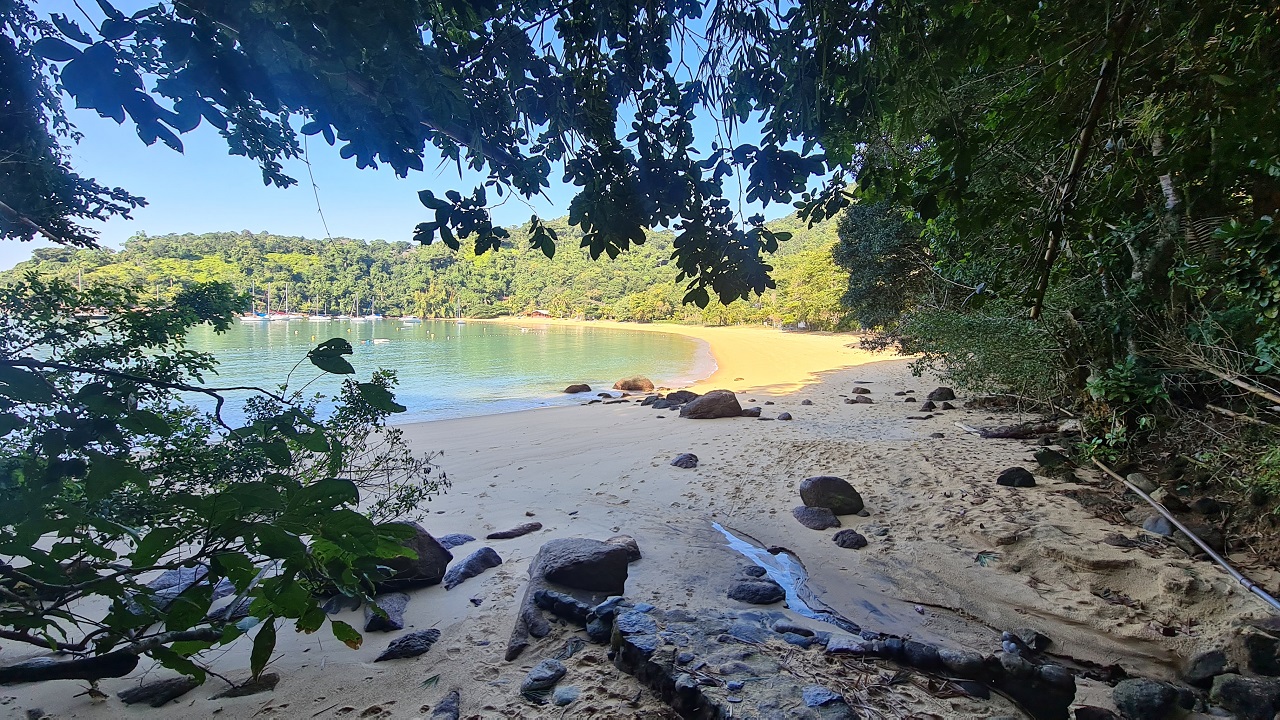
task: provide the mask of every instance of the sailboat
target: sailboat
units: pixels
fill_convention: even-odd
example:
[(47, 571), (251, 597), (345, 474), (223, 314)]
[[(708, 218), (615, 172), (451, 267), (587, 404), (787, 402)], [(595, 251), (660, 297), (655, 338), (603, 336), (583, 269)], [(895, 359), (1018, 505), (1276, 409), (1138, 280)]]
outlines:
[(256, 313), (256, 286), (251, 281), (250, 302), (250, 308), (248, 313), (241, 316), (241, 321), (248, 323), (256, 323), (269, 320), (269, 292), (265, 293), (266, 297), (268, 313)]
[(461, 306), (460, 301), (455, 301), (455, 316), (457, 325), (465, 325), (466, 321), (462, 319), (461, 314)]

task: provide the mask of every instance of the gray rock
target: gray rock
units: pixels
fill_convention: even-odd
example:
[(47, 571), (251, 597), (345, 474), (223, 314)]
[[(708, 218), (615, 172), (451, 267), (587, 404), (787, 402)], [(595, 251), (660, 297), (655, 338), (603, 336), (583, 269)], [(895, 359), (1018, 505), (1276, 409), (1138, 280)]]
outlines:
[(1214, 677), (1210, 694), (1210, 701), (1233, 713), (1241, 720), (1272, 720), (1276, 712), (1280, 707), (1280, 681), (1271, 679), (1249, 678), (1229, 673)]
[(940, 409), (945, 411), (950, 410), (956, 410), (955, 406), (949, 402), (943, 402), (940, 407)]
[(938, 650), (935, 646), (908, 639), (903, 645), (903, 656), (908, 664), (914, 667), (925, 670), (933, 670), (941, 665), (940, 655)]
[(526, 522), (506, 530), (494, 532), (486, 535), (486, 539), (494, 540), (499, 539), (512, 539), (535, 532), (542, 529), (543, 525), (539, 522)]
[(692, 469), (697, 467), (699, 460), (695, 454), (689, 453), (682, 453), (674, 458), (669, 464), (679, 468), (688, 469)]
[(810, 507), (829, 508), (835, 515), (855, 514), (864, 508), (864, 503), (859, 493), (844, 479), (832, 476), (819, 476), (808, 478), (802, 481), (799, 488), (801, 498), (805, 505)]
[[(1225, 537), (1220, 527), (1204, 523), (1184, 521), (1183, 525), (1216, 552), (1222, 553), (1225, 549)], [(1185, 534), (1178, 532), (1170, 537), (1177, 546), (1189, 555), (1194, 556), (1202, 554), (1203, 550), (1192, 541)]]
[(552, 704), (561, 707), (566, 706), (577, 700), (580, 696), (580, 691), (575, 686), (562, 686), (556, 688), (552, 696)]
[(447, 550), (451, 550), (454, 548), (476, 540), (476, 538), (467, 534), (459, 533), (452, 533), (437, 538), (438, 543)]
[(686, 390), (679, 390), (667, 394), (666, 399), (671, 402), (677, 404), (684, 404), (692, 401), (700, 397), (699, 394)]
[(1226, 653), (1220, 649), (1211, 649), (1195, 654), (1189, 658), (1183, 672), (1183, 679), (1190, 684), (1199, 687), (1209, 687), (1214, 677), (1235, 670), (1229, 663)]
[[(389, 593), (376, 596), (373, 602), (365, 606), (364, 615), (365, 623), (364, 628), (366, 632), (403, 630), (404, 626), (404, 612), (409, 601), (409, 595), (402, 593)], [(385, 616), (376, 611), (374, 606), (381, 609)]]
[(453, 556), (420, 525), (412, 522), (397, 523), (406, 525), (413, 529), (414, 535), (401, 543), (414, 553), (414, 557), (398, 557), (387, 560), (387, 564), (393, 571), (392, 576), (375, 584), (379, 591), (412, 589), (435, 585), (440, 583)]
[(552, 658), (545, 658), (532, 668), (521, 685), (520, 692), (540, 692), (548, 690), (555, 686), (567, 673), (567, 668), (559, 661)]
[(693, 400), (683, 406), (680, 411), (680, 417), (694, 419), (710, 419), (730, 417), (741, 417), (742, 409), (734, 393), (727, 390), (713, 390)]
[(376, 658), (375, 662), (416, 657), (425, 654), (439, 639), (441, 634), (439, 630), (433, 628), (404, 634), (392, 641), (386, 649)]
[(1154, 482), (1141, 473), (1135, 472), (1127, 475), (1126, 480), (1139, 489), (1148, 494), (1155, 491), (1159, 486)]
[(846, 400), (846, 404), (874, 404), (874, 401), (869, 396), (863, 395), (858, 395), (854, 397)]
[(627, 550), (627, 557), (629, 562), (634, 562), (643, 558), (637, 542), (632, 536), (626, 535), (618, 535), (610, 538), (605, 541), (607, 543), (620, 546)]
[(1035, 652), (1045, 652), (1052, 644), (1052, 640), (1047, 636), (1033, 628), (1023, 627), (1008, 631), (1009, 634), (1015, 636), (1021, 643)]
[(503, 561), (496, 551), (489, 547), (482, 547), (458, 563), (449, 568), (443, 579), (445, 589), (449, 591), (466, 580), (481, 574), (486, 570), (501, 565)]
[(1275, 676), (1280, 675), (1280, 640), (1275, 636), (1258, 628), (1250, 628), (1241, 633), (1238, 637), (1238, 643), (1243, 649), (1244, 658), (1247, 669), (1259, 675), (1268, 676)]
[(839, 546), (846, 549), (859, 549), (867, 546), (868, 542), (864, 536), (852, 529), (844, 529), (835, 533), (832, 539)]
[(814, 405), (812, 401), (808, 399), (803, 399), (800, 404), (803, 406), (809, 406)]
[(1012, 467), (1004, 471), (998, 476), (997, 481), (998, 485), (1010, 487), (1031, 487), (1035, 486), (1035, 480), (1031, 473), (1024, 468), (1018, 467)]
[(763, 567), (756, 565), (746, 565), (741, 568), (741, 574), (746, 577), (751, 578), (761, 578), (767, 575), (767, 570)]
[(938, 648), (938, 656), (940, 661), (950, 674), (957, 677), (968, 679), (980, 679), (987, 673), (984, 658), (976, 652), (960, 649)]
[(641, 403), (641, 406), (644, 407), (652, 405), (657, 402), (659, 398), (655, 395), (647, 395)]
[(584, 538), (562, 538), (549, 541), (540, 549), (532, 567), (540, 568), (541, 576), (549, 581), (580, 590), (606, 592), (616, 595), (622, 594), (628, 573), (629, 551), (625, 546)]
[(863, 387), (854, 387), (850, 392), (857, 395), (865, 395), (871, 393), (870, 389)]
[(930, 411), (934, 410), (938, 407), (935, 402), (931, 400), (928, 400), (921, 404), (919, 409), (922, 411)]
[(805, 527), (815, 530), (823, 530), (840, 526), (840, 522), (829, 508), (799, 506), (793, 509), (793, 516)]
[(641, 376), (636, 376), (622, 379), (614, 383), (613, 389), (632, 392), (650, 392), (654, 390), (654, 384), (648, 378)]
[(460, 714), (460, 694), (458, 690), (450, 690), (441, 700), (432, 711), (431, 720), (459, 720)]
[(941, 402), (955, 400), (956, 396), (953, 390), (948, 387), (939, 387), (927, 394), (927, 400)]
[(193, 678), (182, 676), (155, 681), (124, 690), (118, 694), (119, 699), (126, 704), (130, 705), (144, 702), (155, 708), (161, 707), (189, 692), (200, 685)]
[(785, 590), (773, 580), (763, 579), (737, 581), (728, 590), (728, 598), (750, 604), (765, 605), (780, 602), (785, 599)]
[(647, 614), (633, 610), (617, 616), (615, 620), (615, 626), (619, 632), (627, 635), (634, 634), (652, 634), (657, 632), (658, 628), (655, 620)]
[(741, 412), (741, 417), (756, 418), (761, 418), (762, 409), (758, 406), (751, 406), (753, 407), (744, 408)]
[(533, 596), (533, 601), (536, 607), (547, 611), (563, 619), (585, 626), (592, 615), (592, 609), (590, 605), (567, 594), (545, 589), (538, 589)]
[(562, 392), (569, 394), (574, 394), (584, 392), (591, 392), (591, 387), (587, 384), (582, 383), (578, 384), (572, 384), (566, 387)]
[(654, 409), (666, 409), (678, 407), (678, 404), (672, 402), (664, 398), (658, 398), (650, 406)]
[(806, 637), (811, 637), (815, 635), (813, 630), (804, 626), (794, 623), (784, 618), (776, 621), (772, 624), (771, 629), (775, 632), (781, 634), (785, 634), (789, 633)]
[(818, 707), (837, 702), (843, 702), (843, 695), (822, 686), (814, 685), (803, 687), (802, 694), (803, 701), (807, 707)]
[(1114, 687), (1112, 697), (1121, 715), (1130, 720), (1166, 720), (1174, 715), (1177, 705), (1177, 692), (1167, 684), (1144, 678), (1123, 680)]
[(1143, 521), (1142, 526), (1143, 530), (1154, 534), (1167, 537), (1173, 535), (1175, 530), (1171, 523), (1164, 517), (1158, 514), (1154, 514), (1149, 516)]
[(1049, 469), (1057, 468), (1069, 464), (1069, 458), (1065, 455), (1057, 451), (1050, 448), (1043, 448), (1034, 452), (1034, 458), (1040, 466)]
[(782, 421), (789, 421), (793, 419), (792, 415), (788, 412), (782, 412), (777, 416), (777, 420)]

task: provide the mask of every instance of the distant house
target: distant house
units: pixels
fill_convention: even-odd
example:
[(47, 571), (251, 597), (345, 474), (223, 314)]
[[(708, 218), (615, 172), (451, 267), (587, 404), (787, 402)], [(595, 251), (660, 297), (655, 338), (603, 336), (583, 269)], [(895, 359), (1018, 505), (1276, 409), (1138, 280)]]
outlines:
[(526, 313), (526, 317), (546, 318), (550, 318), (552, 317), (551, 313), (545, 310), (540, 309), (536, 309)]

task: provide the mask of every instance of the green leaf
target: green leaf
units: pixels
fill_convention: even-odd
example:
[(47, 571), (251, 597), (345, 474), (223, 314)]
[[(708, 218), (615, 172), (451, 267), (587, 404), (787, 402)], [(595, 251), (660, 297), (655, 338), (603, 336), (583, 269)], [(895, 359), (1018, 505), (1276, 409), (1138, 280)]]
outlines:
[(206, 678), (206, 672), (192, 661), (167, 647), (161, 646), (150, 651), (150, 655), (158, 661), (163, 666), (176, 671), (184, 675), (192, 677), (202, 684)]
[(377, 409), (392, 413), (405, 412), (408, 408), (394, 401), (394, 395), (385, 387), (372, 383), (360, 383), (356, 385), (364, 400)]
[(265, 456), (274, 464), (278, 467), (284, 468), (292, 466), (293, 459), (286, 443), (282, 439), (268, 443), (264, 443), (261, 448)]
[(38, 40), (32, 47), (32, 52), (38, 57), (57, 62), (67, 61), (80, 56), (82, 52), (61, 39), (48, 37)]
[(167, 630), (184, 630), (192, 627), (203, 620), (208, 613), (212, 600), (212, 585), (205, 583), (198, 583), (190, 587), (176, 598), (166, 611), (164, 621)]
[(144, 409), (137, 409), (119, 419), (119, 424), (126, 429), (142, 434), (149, 434), (161, 437), (167, 437), (173, 434), (173, 430), (168, 423), (155, 413)]
[(135, 567), (142, 567), (152, 565), (161, 557), (176, 546), (175, 540), (182, 534), (182, 530), (176, 527), (159, 527), (148, 532), (138, 544), (131, 556), (131, 564)]
[(48, 383), (41, 374), (9, 366), (0, 365), (0, 396), (6, 397), (19, 402), (32, 403), (46, 403), (53, 400), (53, 393)]
[(2, 413), (0, 416), (0, 437), (4, 437), (14, 430), (23, 427), (27, 424), (26, 421), (11, 413)]
[(327, 372), (335, 374), (354, 374), (354, 368), (341, 356), (353, 354), (353, 349), (350, 343), (342, 338), (333, 338), (322, 343), (308, 353), (308, 359), (317, 367)]
[(356, 504), (359, 500), (359, 491), (355, 483), (348, 479), (340, 478), (325, 478), (304, 487), (295, 494), (291, 502), (291, 512), (306, 509), (313, 513), (318, 512), (326, 513), (344, 506)]
[(322, 608), (316, 605), (314, 605), (305, 611), (296, 623), (297, 630), (309, 634), (314, 632), (321, 628), (326, 617), (326, 614)]
[(299, 538), (273, 525), (262, 523), (258, 523), (253, 526), (253, 533), (257, 540), (257, 546), (260, 551), (273, 559), (289, 559), (303, 557), (307, 550)]
[(101, 500), (127, 483), (142, 485), (146, 484), (146, 475), (127, 461), (98, 453), (91, 453), (92, 461), (85, 482), (85, 495), (92, 501)]
[(276, 644), (275, 618), (268, 618), (263, 623), (254, 639), (250, 660), (252, 676), (257, 679), (269, 661)]
[(357, 650), (361, 647), (363, 640), (362, 635), (354, 628), (350, 625), (342, 621), (336, 620), (331, 620), (330, 625), (334, 637), (352, 649)]
[(213, 575), (227, 578), (238, 588), (245, 588), (256, 576), (258, 571), (248, 556), (242, 553), (227, 552), (214, 555), (211, 561), (211, 571)]

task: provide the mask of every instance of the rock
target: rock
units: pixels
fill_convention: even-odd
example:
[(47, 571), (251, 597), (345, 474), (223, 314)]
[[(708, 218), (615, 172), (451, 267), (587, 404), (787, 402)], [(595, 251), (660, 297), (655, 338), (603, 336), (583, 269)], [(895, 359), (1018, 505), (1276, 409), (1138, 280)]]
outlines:
[(255, 679), (251, 679), (222, 691), (214, 695), (209, 699), (217, 699), (241, 697), (272, 691), (279, 684), (280, 676), (274, 672), (264, 672)]
[(1022, 627), (1008, 631), (1008, 634), (1014, 636), (1024, 646), (1036, 653), (1045, 652), (1052, 644), (1052, 640), (1047, 636), (1033, 628)]
[(833, 655), (842, 654), (848, 654), (859, 655), (866, 654), (867, 648), (867, 643), (861, 638), (841, 633), (837, 633), (832, 635), (826, 644), (825, 653)]
[(863, 509), (864, 503), (859, 493), (844, 479), (832, 476), (817, 476), (805, 479), (800, 483), (799, 492), (803, 503), (808, 507), (829, 508), (835, 515), (855, 514)]
[(474, 537), (466, 534), (458, 533), (452, 533), (436, 539), (447, 551), (467, 543), (475, 541)]
[(1158, 514), (1152, 514), (1143, 521), (1142, 526), (1142, 530), (1161, 536), (1170, 536), (1174, 534), (1175, 530), (1171, 523), (1164, 517)]
[(868, 388), (862, 387), (854, 387), (850, 392), (856, 395), (864, 395), (872, 393)]
[(597, 397), (604, 399), (611, 399), (614, 397), (611, 393), (605, 392), (597, 393)]
[(1070, 463), (1069, 458), (1062, 453), (1050, 448), (1043, 448), (1034, 452), (1034, 457), (1037, 463), (1042, 467), (1049, 469), (1057, 468), (1066, 465)]
[(782, 412), (777, 416), (777, 420), (782, 421), (789, 421), (793, 419), (792, 415), (788, 412)]
[(680, 390), (666, 394), (666, 399), (670, 402), (677, 404), (684, 404), (700, 397), (699, 394), (686, 390)]
[(200, 684), (191, 677), (181, 676), (151, 682), (122, 691), (118, 695), (119, 699), (126, 704), (130, 705), (144, 702), (155, 708), (161, 707), (189, 692)]
[(486, 570), (501, 565), (503, 561), (499, 555), (491, 547), (482, 547), (468, 556), (462, 561), (449, 568), (443, 579), (445, 589), (449, 591), (466, 580), (481, 574)]
[(815, 685), (804, 687), (802, 693), (802, 697), (804, 704), (808, 707), (820, 707), (837, 702), (843, 702), (843, 695), (824, 687)]
[(929, 437), (935, 439), (940, 439), (945, 438), (945, 434), (940, 432), (931, 433)]
[(745, 408), (741, 411), (741, 417), (758, 418), (761, 416), (762, 409), (758, 406), (751, 407)]
[(615, 619), (615, 626), (619, 632), (629, 635), (636, 634), (653, 634), (658, 631), (657, 622), (647, 614), (634, 610), (620, 614)]
[(803, 406), (812, 406), (813, 402), (809, 399), (803, 399), (800, 404)]
[(1177, 692), (1167, 684), (1143, 678), (1123, 680), (1114, 687), (1112, 697), (1122, 716), (1131, 720), (1164, 720), (1173, 716), (1177, 703)]
[(1270, 676), (1280, 675), (1280, 643), (1276, 636), (1258, 629), (1251, 628), (1239, 635), (1237, 641), (1243, 649), (1245, 665), (1248, 670), (1259, 675)]
[(793, 516), (804, 526), (813, 530), (823, 530), (840, 526), (840, 522), (829, 508), (799, 506), (793, 509)]
[(592, 606), (569, 595), (546, 589), (539, 589), (534, 593), (533, 601), (536, 606), (559, 617), (579, 625), (587, 626), (592, 613)]
[(439, 639), (441, 634), (439, 630), (433, 628), (404, 634), (392, 641), (386, 649), (374, 661), (379, 662), (395, 659), (403, 659), (415, 657), (425, 654)]
[(378, 591), (394, 591), (432, 586), (440, 583), (453, 556), (420, 525), (412, 522), (401, 522), (414, 530), (414, 535), (402, 542), (403, 545), (414, 553), (416, 557), (398, 557), (387, 560), (387, 565), (394, 571), (391, 577), (375, 584)]
[(627, 535), (618, 535), (610, 538), (605, 541), (607, 543), (620, 546), (626, 549), (628, 562), (634, 562), (643, 558), (637, 542), (634, 537)]
[[(364, 612), (365, 624), (364, 628), (366, 632), (403, 630), (404, 626), (404, 612), (409, 601), (409, 595), (402, 593), (389, 593), (376, 596), (373, 603), (366, 604)], [(375, 606), (383, 611), (385, 617), (375, 610)]]
[(494, 532), (486, 535), (486, 539), (492, 540), (501, 539), (513, 539), (542, 529), (543, 525), (539, 522), (527, 522), (507, 530)]
[(659, 398), (650, 405), (654, 409), (666, 409), (678, 407), (678, 404), (672, 402), (664, 398)]
[(917, 641), (909, 640), (904, 643), (903, 655), (907, 663), (912, 666), (924, 670), (932, 670), (942, 666), (938, 647)]
[(564, 393), (573, 394), (584, 392), (591, 392), (591, 387), (587, 384), (582, 383), (578, 384), (572, 384), (566, 387), (563, 391)]
[(772, 401), (766, 401), (765, 400), (764, 405), (769, 406), (776, 404)]
[(1236, 674), (1223, 674), (1214, 678), (1210, 695), (1210, 701), (1234, 714), (1241, 720), (1272, 720), (1276, 712), (1280, 707), (1280, 680), (1247, 678)]
[(728, 592), (728, 598), (750, 604), (765, 605), (780, 602), (785, 599), (785, 590), (777, 583), (768, 579), (738, 581), (731, 586)]
[(937, 408), (936, 402), (930, 400), (921, 404), (919, 409), (922, 411), (931, 411)]
[(949, 402), (943, 402), (940, 407), (940, 409), (945, 411), (950, 410), (956, 410), (955, 406)]
[(553, 705), (562, 707), (570, 704), (577, 700), (580, 695), (580, 691), (575, 686), (562, 686), (555, 689), (552, 696), (552, 701)]
[(682, 407), (680, 411), (680, 417), (692, 419), (709, 419), (729, 417), (741, 417), (742, 409), (734, 393), (727, 390), (713, 390), (693, 400)]
[(436, 706), (431, 715), (431, 720), (459, 720), (460, 714), (460, 694), (458, 690), (452, 690), (446, 694)]
[(1131, 484), (1147, 494), (1155, 491), (1159, 486), (1141, 473), (1135, 472), (1127, 475), (1126, 480)]
[(1031, 473), (1025, 469), (1020, 467), (1014, 467), (1005, 470), (997, 477), (997, 484), (1002, 486), (1013, 487), (1032, 487), (1036, 485), (1035, 480)]
[(1119, 716), (1109, 709), (1093, 706), (1079, 706), (1075, 708), (1074, 716), (1074, 720), (1119, 720)]
[(976, 652), (960, 649), (938, 648), (938, 659), (952, 676), (968, 679), (981, 679), (986, 673), (986, 665), (982, 656)]
[(750, 578), (759, 578), (767, 576), (767, 570), (763, 567), (756, 565), (747, 565), (740, 568), (740, 573), (743, 577)]
[(910, 403), (914, 403), (919, 402), (917, 397), (912, 396), (908, 395), (903, 398), (903, 402)]
[(622, 594), (628, 573), (629, 550), (621, 545), (583, 538), (562, 538), (549, 541), (538, 552), (531, 569), (537, 568), (545, 580), (581, 590), (606, 592), (617, 595)]
[(1221, 503), (1213, 498), (1205, 497), (1201, 497), (1190, 503), (1190, 508), (1196, 512), (1203, 515), (1220, 515), (1223, 511), (1223, 507)]
[(1229, 664), (1226, 654), (1222, 649), (1211, 649), (1195, 654), (1189, 658), (1183, 670), (1183, 678), (1187, 683), (1199, 687), (1209, 687), (1212, 683), (1214, 677), (1235, 670)]
[[(1216, 526), (1203, 523), (1189, 522), (1183, 522), (1183, 525), (1216, 552), (1222, 553), (1225, 548), (1225, 540), (1223, 532)], [(1174, 543), (1189, 555), (1193, 556), (1200, 555), (1203, 551), (1183, 533), (1179, 532), (1171, 536)]]
[(648, 378), (640, 376), (629, 377), (618, 381), (613, 385), (613, 389), (634, 392), (650, 392), (654, 390), (654, 384)]
[(691, 453), (682, 453), (674, 458), (669, 464), (679, 468), (692, 469), (697, 467), (699, 461), (697, 456)]
[(852, 529), (845, 529), (837, 532), (832, 538), (835, 543), (842, 548), (849, 549), (859, 549), (867, 546), (868, 542), (864, 536)]
[(939, 387), (927, 394), (927, 400), (941, 402), (955, 400), (956, 396), (951, 387)]
[(771, 625), (771, 629), (776, 633), (783, 634), (792, 634), (807, 637), (813, 637), (815, 634), (813, 630), (804, 626), (795, 623), (784, 618), (776, 621)]
[(542, 692), (552, 689), (565, 675), (568, 669), (559, 661), (552, 658), (545, 658), (531, 669), (522, 683), (520, 689), (522, 693), (533, 692)]
[(647, 395), (641, 403), (641, 407), (649, 406), (655, 404), (659, 398), (655, 395)]
[(874, 404), (874, 401), (869, 397), (861, 395), (852, 398), (852, 404)]

